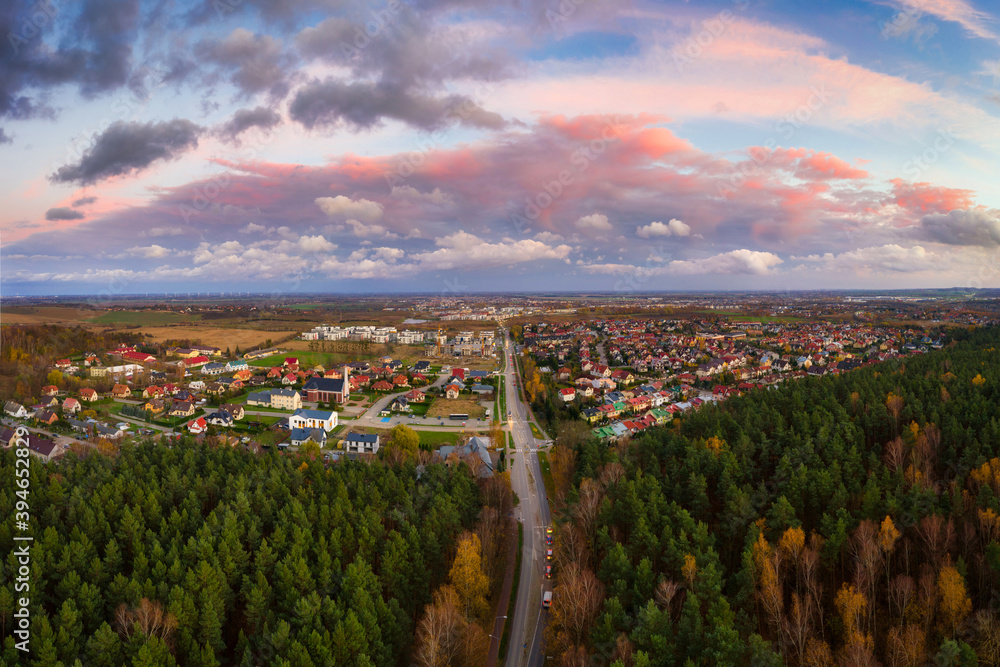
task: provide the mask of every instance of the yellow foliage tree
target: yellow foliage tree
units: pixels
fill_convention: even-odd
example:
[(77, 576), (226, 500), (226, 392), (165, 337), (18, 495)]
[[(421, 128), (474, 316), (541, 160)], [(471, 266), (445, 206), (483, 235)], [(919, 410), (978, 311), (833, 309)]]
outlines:
[(805, 534), (803, 529), (799, 527), (791, 527), (786, 530), (778, 542), (778, 548), (782, 555), (788, 558), (794, 564), (798, 562), (798, 559), (805, 545)]
[(693, 586), (694, 580), (697, 573), (697, 566), (695, 557), (691, 554), (686, 554), (684, 557), (684, 564), (682, 567), (682, 573), (685, 579), (688, 583), (689, 588)]
[(459, 537), (457, 554), (449, 574), (450, 580), (458, 597), (466, 619), (485, 622), (488, 611), (486, 596), (489, 589), (489, 577), (482, 571), (481, 556), (481, 543), (478, 536), (472, 533), (465, 533)]
[(943, 628), (948, 636), (954, 636), (972, 609), (972, 605), (966, 591), (966, 587), (961, 575), (951, 563), (947, 562), (942, 568), (938, 576), (939, 602), (939, 608)]
[(865, 639), (861, 631), (860, 622), (867, 608), (867, 600), (864, 594), (856, 590), (854, 586), (844, 583), (834, 600), (835, 607), (840, 615), (844, 631), (844, 641), (845, 645), (864, 643)]
[(973, 378), (972, 383), (975, 386), (979, 386), (983, 385), (986, 381), (981, 375), (982, 374), (978, 374)]
[(716, 436), (712, 436), (706, 440), (705, 444), (707, 449), (712, 452), (715, 456), (719, 456), (723, 450), (726, 444), (724, 440)]

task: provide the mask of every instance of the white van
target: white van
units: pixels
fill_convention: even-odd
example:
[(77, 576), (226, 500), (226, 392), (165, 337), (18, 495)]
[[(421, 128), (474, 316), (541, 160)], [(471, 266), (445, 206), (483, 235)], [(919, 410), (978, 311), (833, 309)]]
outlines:
[(545, 609), (551, 607), (553, 594), (551, 591), (546, 591), (543, 595), (542, 605)]

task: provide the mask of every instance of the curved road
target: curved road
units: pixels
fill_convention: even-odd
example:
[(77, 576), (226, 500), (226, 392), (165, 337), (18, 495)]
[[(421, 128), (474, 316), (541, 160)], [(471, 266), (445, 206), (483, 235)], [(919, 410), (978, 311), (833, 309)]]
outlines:
[(508, 423), (516, 452), (510, 459), (511, 484), (519, 499), (517, 519), (522, 522), (524, 539), (521, 570), (506, 660), (507, 667), (533, 666), (544, 664), (543, 637), (547, 614), (541, 607), (542, 592), (549, 589), (543, 573), (546, 562), (545, 526), (550, 525), (551, 518), (537, 453), (538, 443), (530, 430), (527, 406), (520, 400), (518, 388), (513, 385), (517, 374), (512, 364), (513, 344), (503, 329), (504, 342), (506, 403), (511, 414)]

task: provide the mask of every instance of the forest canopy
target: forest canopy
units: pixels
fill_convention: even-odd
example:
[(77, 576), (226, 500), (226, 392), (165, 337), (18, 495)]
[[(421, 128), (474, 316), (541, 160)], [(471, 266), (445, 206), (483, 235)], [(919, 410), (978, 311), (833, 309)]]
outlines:
[[(17, 652), (11, 635), (16, 559), (13, 555), (15, 485), (0, 484), (0, 546), (6, 555), (0, 566), (0, 629), (6, 637), (0, 664), (84, 665), (408, 665), (418, 616), (448, 573), (458, 535), (473, 528), (482, 506), (480, 489), (466, 466), (387, 464), (380, 461), (341, 463), (330, 467), (281, 454), (262, 454), (192, 445), (125, 445), (115, 457), (67, 455), (60, 464), (32, 465), (30, 496), (34, 537), (31, 562), (31, 654)], [(14, 453), (0, 452), (0, 476), (14, 480)]]
[(547, 647), (569, 665), (590, 656), (623, 665), (739, 664), (850, 665), (999, 664), (1000, 624), (994, 601), (1000, 567), (1000, 331), (979, 329), (943, 350), (870, 366), (835, 377), (809, 378), (768, 391), (757, 391), (687, 415), (671, 428), (652, 429), (629, 442), (608, 446), (568, 428), (550, 456), (562, 511), (556, 532), (557, 584)]

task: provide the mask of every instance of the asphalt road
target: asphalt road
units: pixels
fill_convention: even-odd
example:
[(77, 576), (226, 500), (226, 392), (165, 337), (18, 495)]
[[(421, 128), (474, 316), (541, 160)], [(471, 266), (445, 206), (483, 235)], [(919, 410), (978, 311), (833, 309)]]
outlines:
[(550, 525), (551, 517), (536, 449), (543, 441), (535, 440), (529, 425), (527, 407), (521, 400), (514, 382), (516, 375), (510, 360), (514, 344), (508, 339), (504, 329), (506, 402), (511, 415), (508, 422), (516, 451), (510, 461), (512, 488), (520, 501), (515, 511), (519, 521), (523, 523), (524, 538), (521, 570), (506, 661), (507, 667), (533, 666), (544, 664), (543, 637), (548, 612), (541, 607), (541, 598), (549, 583), (544, 577), (546, 558), (545, 527)]

